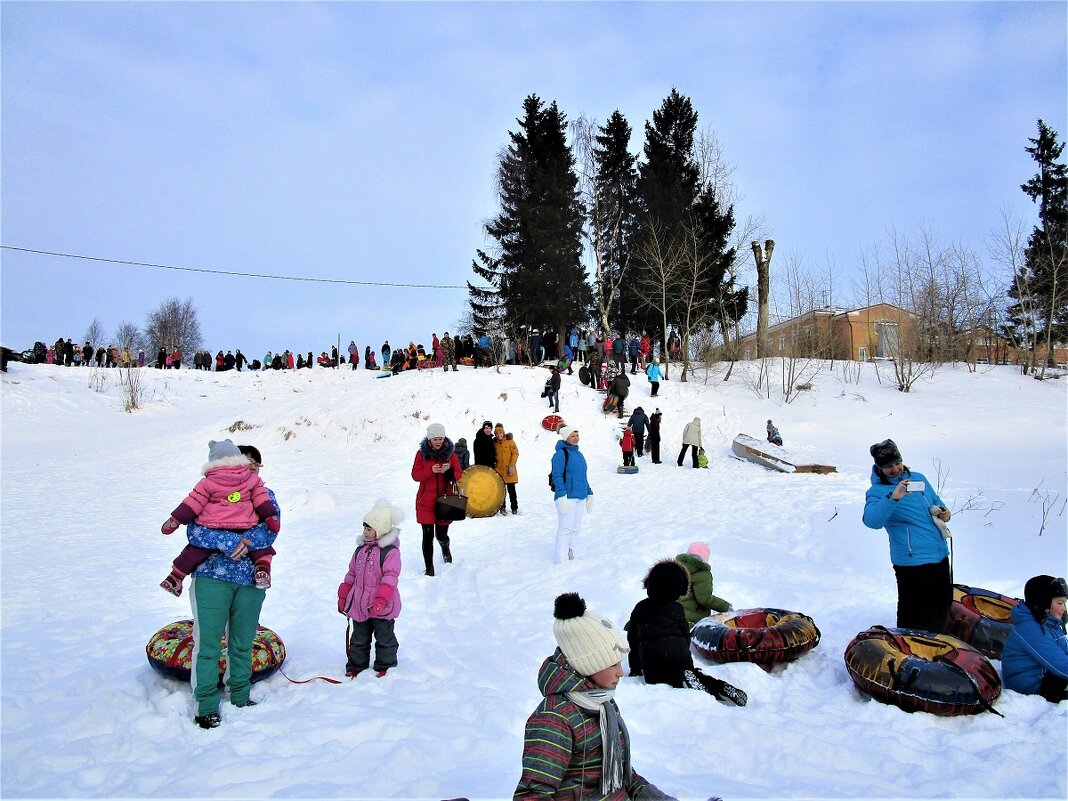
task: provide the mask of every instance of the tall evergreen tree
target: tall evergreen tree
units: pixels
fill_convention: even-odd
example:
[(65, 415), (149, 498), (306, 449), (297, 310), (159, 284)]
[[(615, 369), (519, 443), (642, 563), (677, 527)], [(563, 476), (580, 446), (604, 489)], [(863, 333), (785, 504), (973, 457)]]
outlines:
[(598, 240), (601, 273), (597, 288), (603, 327), (610, 326), (619, 315), (619, 293), (630, 258), (630, 249), (637, 226), (637, 203), (636, 188), (638, 173), (636, 156), (630, 152), (631, 126), (617, 109), (598, 131), (594, 153), (596, 164), (595, 188), (597, 225), (601, 235)]
[(1029, 139), (1033, 146), (1025, 149), (1039, 166), (1039, 172), (1020, 188), (1039, 206), (1039, 221), (1029, 238), (1025, 256), (1024, 280), (1015, 280), (1008, 293), (1019, 302), (1009, 311), (1016, 316), (1033, 316), (1039, 327), (1039, 340), (1045, 346), (1047, 360), (1053, 359), (1052, 343), (1063, 341), (1068, 333), (1068, 169), (1061, 159), (1064, 144), (1058, 142), (1058, 134), (1040, 119), (1038, 123), (1038, 137)]
[[(726, 336), (727, 327), (745, 313), (748, 302), (748, 288), (735, 288), (730, 268), (736, 254), (729, 243), (735, 226), (733, 206), (722, 204), (711, 176), (703, 175), (695, 153), (695, 135), (698, 117), (689, 99), (673, 89), (646, 127), (645, 162), (641, 165), (637, 186), (641, 230), (636, 236), (638, 254), (660, 253), (651, 283), (660, 286), (659, 314), (655, 314), (640, 293), (650, 283), (641, 279), (644, 266), (639, 258), (635, 278), (624, 295), (624, 309), (631, 304), (636, 312), (629, 319), (629, 328), (650, 328), (664, 338), (657, 317), (680, 327), (686, 350), (689, 333), (718, 323)], [(663, 265), (664, 253), (679, 262), (676, 268)], [(663, 287), (663, 276), (671, 276), (671, 287)], [(655, 238), (656, 247), (649, 247), (650, 238)]]
[(518, 121), (520, 130), (508, 133), (512, 142), (501, 158), (498, 171), (500, 213), (486, 225), (486, 233), (498, 243), (496, 257), (479, 250), (472, 269), (491, 286), (479, 289), (468, 282), (472, 315), (477, 328), (512, 332), (522, 325), (550, 328), (562, 335), (567, 326), (587, 317), (591, 296), (580, 261), (582, 225), (584, 210), (579, 197), (573, 157), (565, 138), (565, 118), (554, 102), (546, 108), (538, 97), (532, 94), (524, 100), (524, 116)]

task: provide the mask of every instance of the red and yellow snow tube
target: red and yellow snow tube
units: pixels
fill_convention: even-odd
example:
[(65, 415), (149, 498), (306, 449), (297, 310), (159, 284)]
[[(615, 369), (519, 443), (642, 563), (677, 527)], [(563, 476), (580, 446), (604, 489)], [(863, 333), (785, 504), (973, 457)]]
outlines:
[(716, 662), (749, 662), (765, 665), (791, 661), (812, 649), (820, 642), (820, 632), (810, 617), (797, 612), (768, 608), (755, 608), (722, 613), (705, 618), (696, 624), (691, 634), (691, 642), (701, 654)]
[(991, 704), (1001, 692), (1001, 679), (987, 658), (977, 650), (953, 636), (911, 629), (899, 629), (874, 626), (856, 636), (846, 648), (844, 656), (847, 669), (857, 687), (882, 702), (895, 705), (908, 712), (922, 711), (943, 716), (974, 714), (991, 709)]
[[(165, 676), (188, 682), (191, 676), (191, 662), (193, 646), (193, 620), (187, 619), (172, 623), (156, 632), (146, 646), (146, 656), (153, 669)], [(252, 649), (252, 683), (268, 678), (279, 668), (286, 657), (285, 647), (280, 637), (270, 629), (258, 626)], [(222, 651), (219, 662), (220, 682), (221, 687), (226, 666), (227, 643), (225, 633), (222, 642)]]
[(950, 608), (949, 633), (968, 644), (989, 658), (1000, 660), (1004, 644), (1013, 628), (1011, 617), (1012, 608), (1018, 604), (1019, 600), (984, 589), (955, 584), (953, 588), (953, 601)]

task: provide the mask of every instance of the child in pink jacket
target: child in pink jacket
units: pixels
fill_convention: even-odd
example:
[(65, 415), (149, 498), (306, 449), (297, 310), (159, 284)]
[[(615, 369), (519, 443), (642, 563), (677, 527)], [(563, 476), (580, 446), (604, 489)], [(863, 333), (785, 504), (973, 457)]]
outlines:
[[(169, 535), (181, 525), (196, 522), (207, 528), (244, 532), (263, 521), (271, 531), (278, 533), (280, 524), (275, 507), (262, 480), (250, 470), (248, 459), (231, 440), (209, 441), (209, 462), (203, 466), (204, 477), (161, 527), (162, 533)], [(170, 573), (159, 586), (176, 596), (181, 596), (183, 579), (214, 552), (190, 545), (186, 546), (174, 561)], [(256, 588), (265, 589), (270, 587), (271, 559), (276, 552), (272, 547), (247, 552), (255, 566), (254, 580)]]
[(398, 644), (393, 625), (401, 610), (401, 601), (398, 591), (398, 580), (401, 569), (399, 534), (396, 524), (403, 520), (403, 514), (385, 501), (379, 501), (364, 518), (362, 539), (352, 556), (346, 576), (338, 588), (338, 611), (351, 619), (352, 630), (348, 645), (346, 675), (352, 678), (369, 666), (372, 636), (375, 641), (374, 669), (378, 677), (385, 676), (388, 670), (397, 665)]

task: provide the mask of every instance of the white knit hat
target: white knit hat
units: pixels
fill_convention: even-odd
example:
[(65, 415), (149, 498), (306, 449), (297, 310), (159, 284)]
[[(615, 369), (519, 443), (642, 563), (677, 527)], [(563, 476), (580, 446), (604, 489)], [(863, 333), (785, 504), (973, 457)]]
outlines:
[(556, 598), (554, 606), (554, 620), (553, 630), (558, 646), (574, 669), (581, 675), (590, 676), (619, 663), (630, 650), (625, 636), (608, 620), (587, 612), (585, 602), (577, 593), (565, 593)]
[(370, 512), (365, 515), (363, 521), (377, 532), (380, 537), (392, 530), (394, 526), (403, 520), (403, 514), (385, 500), (378, 500)]
[(427, 429), (427, 438), (431, 439), (439, 437), (446, 437), (445, 427), (439, 423), (431, 423)]
[(558, 431), (560, 438), (566, 441), (572, 432), (578, 431), (577, 426), (564, 425), (559, 428)]

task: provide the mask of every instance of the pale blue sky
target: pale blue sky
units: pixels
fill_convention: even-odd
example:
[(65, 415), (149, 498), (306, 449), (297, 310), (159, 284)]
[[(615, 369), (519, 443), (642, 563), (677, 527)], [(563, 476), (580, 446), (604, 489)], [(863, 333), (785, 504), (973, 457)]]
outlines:
[[(831, 259), (845, 284), (862, 249), (887, 232), (929, 226), (940, 238), (980, 249), (1006, 207), (1033, 223), (1034, 207), (1018, 188), (1035, 170), (1025, 148), (1040, 116), (1065, 138), (1068, 4), (1058, 3), (33, 3), (0, 4), (2, 119), (0, 238), (10, 246), (188, 267), (391, 283), (463, 285), (476, 249), (488, 247), (481, 225), (498, 210), (493, 185), (497, 157), (528, 93), (557, 103), (570, 120), (584, 114), (602, 122), (618, 107), (634, 128), (633, 149), (642, 147), (644, 125), (673, 86), (692, 99), (701, 127), (714, 128), (743, 197), (735, 213), (761, 215), (778, 246), (775, 260), (797, 257), (816, 268)], [(123, 319), (142, 326), (146, 313), (170, 296), (195, 299), (208, 349), (322, 351), (340, 334), (342, 344), (423, 341), (454, 327), (468, 299), (465, 291), (369, 287), (212, 276), (41, 256), (0, 250), (0, 340), (16, 349), (67, 335), (78, 341), (95, 316), (110, 335)]]

